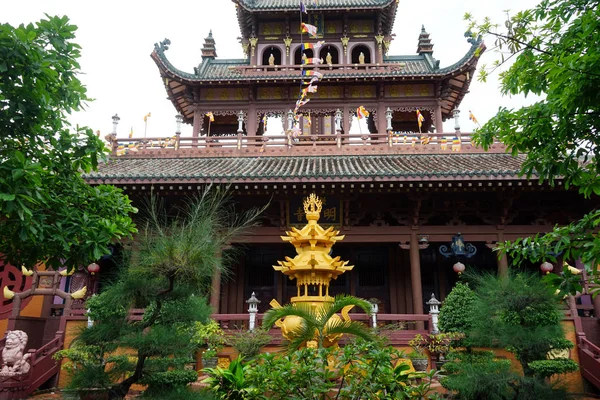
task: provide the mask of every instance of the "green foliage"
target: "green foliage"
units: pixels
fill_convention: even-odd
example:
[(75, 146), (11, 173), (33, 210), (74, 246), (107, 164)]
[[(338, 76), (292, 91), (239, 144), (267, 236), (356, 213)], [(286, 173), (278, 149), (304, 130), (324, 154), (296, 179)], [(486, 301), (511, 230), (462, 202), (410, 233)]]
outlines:
[(272, 341), (271, 335), (263, 329), (255, 329), (251, 331), (244, 331), (240, 330), (229, 335), (226, 340), (227, 344), (237, 350), (244, 359), (252, 359), (258, 355), (261, 349)]
[(242, 362), (242, 358), (238, 357), (230, 363), (229, 367), (225, 369), (219, 367), (213, 368), (205, 368), (203, 371), (209, 376), (203, 381), (219, 399), (228, 400), (242, 400), (248, 398), (251, 394), (255, 392), (255, 389), (251, 388), (245, 376), (247, 370), (250, 366), (244, 366)]
[(377, 341), (366, 342), (360, 338), (341, 348), (301, 349), (286, 355), (262, 353), (244, 371), (249, 389), (245, 398), (250, 399), (298, 400), (303, 399), (343, 400), (352, 399), (427, 399), (438, 398), (430, 389), (430, 382), (427, 378), (417, 383), (414, 378), (425, 378), (426, 374), (407, 374), (409, 365), (398, 361), (403, 355), (393, 348), (383, 346)]
[(439, 356), (446, 354), (452, 350), (452, 343), (464, 337), (464, 334), (456, 332), (451, 332), (449, 333), (431, 334), (427, 336), (424, 336), (420, 334), (416, 334), (408, 343), (417, 354), (426, 354), (423, 352), (428, 351), (430, 354)]
[(167, 370), (146, 375), (141, 381), (140, 383), (148, 385), (148, 387), (146, 391), (150, 396), (181, 391), (185, 390), (186, 386), (191, 383), (196, 381), (198, 377), (196, 370)]
[(471, 327), (473, 323), (473, 305), (476, 300), (476, 296), (474, 291), (470, 289), (467, 283), (458, 282), (445, 299), (440, 309), (439, 320), (439, 329), (443, 332), (467, 332)]
[(96, 345), (85, 345), (77, 341), (68, 349), (60, 350), (52, 356), (56, 360), (65, 360), (61, 368), (69, 372), (71, 378), (68, 385), (69, 388), (109, 388), (115, 380), (120, 379), (128, 369), (129, 363), (126, 357), (108, 355), (106, 347), (102, 344)]
[(477, 400), (481, 399), (496, 400), (509, 399), (514, 397), (514, 390), (512, 386), (519, 378), (517, 374), (511, 371), (510, 360), (496, 359), (493, 352), (476, 352), (472, 353), (452, 353), (446, 358), (450, 361), (443, 365), (447, 375), (441, 379), (440, 383), (447, 389), (458, 394), (463, 400)]
[(529, 363), (529, 367), (533, 372), (535, 376), (546, 378), (550, 377), (556, 374), (561, 374), (570, 372), (574, 372), (578, 370), (578, 364), (574, 360), (561, 358), (556, 358), (554, 359), (533, 361)]
[(374, 334), (362, 323), (355, 321), (344, 321), (340, 319), (331, 318), (337, 313), (342, 311), (345, 307), (358, 306), (367, 314), (371, 314), (371, 304), (366, 300), (347, 295), (337, 295), (332, 303), (324, 303), (322, 307), (316, 309), (309, 304), (299, 303), (289, 304), (277, 309), (272, 309), (265, 313), (263, 321), (263, 328), (268, 329), (274, 325), (276, 321), (289, 316), (296, 316), (301, 318), (302, 322), (298, 328), (293, 332), (293, 337), (289, 343), (289, 351), (296, 350), (302, 346), (308, 341), (315, 340), (318, 347), (323, 347), (326, 343), (328, 335), (344, 334), (357, 336), (369, 340), (374, 340)]
[[(496, 116), (486, 123), (476, 134), (474, 140), (487, 149), (496, 138), (503, 142), (512, 154), (525, 153), (526, 157), (521, 173), (554, 183), (557, 178), (563, 180), (566, 188), (576, 186), (585, 197), (600, 194), (600, 161), (597, 147), (600, 142), (600, 95), (597, 89), (600, 85), (600, 2), (596, 0), (542, 0), (536, 7), (516, 14), (502, 24), (508, 30), (502, 31), (488, 20), (478, 23), (466, 14), (473, 35), (490, 35), (501, 57), (496, 66), (503, 64), (505, 52), (511, 58), (516, 55), (514, 64), (500, 75), (502, 92), (510, 95), (519, 93), (540, 95), (546, 97), (532, 105), (516, 110), (501, 108)], [(564, 259), (581, 259), (588, 265), (600, 258), (600, 240), (596, 234), (600, 218), (600, 209), (565, 227), (557, 227), (550, 233), (505, 244), (501, 249), (510, 255), (517, 266), (522, 258), (537, 262), (555, 258), (551, 254), (563, 254)], [(592, 280), (597, 282), (599, 278), (597, 270), (593, 268)], [(575, 287), (570, 286), (570, 293), (574, 294)]]
[(548, 353), (554, 349), (568, 348), (560, 322), (562, 316), (558, 307), (558, 297), (540, 279), (537, 275), (521, 272), (516, 274), (512, 273), (505, 277), (498, 277), (491, 275), (484, 275), (475, 278), (477, 282), (475, 310), (475, 322), (472, 329), (468, 333), (466, 341), (472, 345), (506, 348), (514, 353), (517, 359), (522, 365), (525, 376), (534, 376), (534, 371), (531, 367), (531, 362), (539, 360), (546, 360)]
[(49, 17), (36, 23), (14, 27), (8, 24), (0, 24), (0, 160), (0, 253), (10, 263), (31, 269), (41, 262), (52, 268), (64, 266), (71, 268), (87, 264), (109, 253), (108, 244), (122, 238), (130, 237), (136, 230), (130, 217), (136, 210), (120, 189), (103, 185), (92, 187), (82, 179), (81, 174), (95, 169), (106, 150), (102, 141), (88, 128), (70, 128), (67, 115), (80, 109), (87, 98), (85, 89), (78, 78), (80, 48), (74, 41), (76, 26), (70, 24), (67, 17)]
[[(206, 301), (213, 272), (227, 268), (231, 255), (217, 257), (223, 248), (246, 229), (254, 225), (259, 214), (257, 209), (244, 214), (229, 215), (233, 210), (226, 193), (209, 188), (194, 202), (190, 202), (186, 210), (181, 210), (176, 217), (168, 218), (153, 209), (130, 258), (131, 264), (122, 269), (122, 273), (116, 281), (88, 303), (90, 314), (95, 321), (94, 326), (81, 332), (79, 339), (84, 344), (102, 343), (107, 352), (117, 349), (128, 349), (127, 374), (111, 389), (113, 397), (124, 396), (132, 384), (143, 381), (149, 383), (154, 382), (154, 391), (162, 393), (163, 398), (170, 398), (167, 392), (172, 391), (174, 395), (189, 396), (176, 382), (192, 375), (184, 370), (185, 364), (190, 362), (200, 343), (208, 344), (208, 336), (217, 337), (217, 330), (207, 321), (212, 310)], [(141, 319), (131, 320), (128, 315), (131, 308), (145, 308)], [(171, 379), (172, 385), (165, 384)]]

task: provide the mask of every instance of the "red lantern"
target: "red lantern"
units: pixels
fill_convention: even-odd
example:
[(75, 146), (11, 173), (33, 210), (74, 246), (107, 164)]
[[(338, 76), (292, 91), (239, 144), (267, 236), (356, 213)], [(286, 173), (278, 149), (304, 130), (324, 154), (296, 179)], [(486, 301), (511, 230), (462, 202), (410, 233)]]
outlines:
[(540, 269), (546, 274), (550, 273), (554, 268), (554, 267), (550, 262), (546, 261), (540, 265)]
[(464, 264), (460, 262), (458, 262), (453, 265), (453, 269), (456, 273), (461, 274), (465, 269), (466, 268)]
[(88, 272), (93, 275), (99, 272), (100, 268), (100, 266), (96, 263), (91, 263), (87, 268)]

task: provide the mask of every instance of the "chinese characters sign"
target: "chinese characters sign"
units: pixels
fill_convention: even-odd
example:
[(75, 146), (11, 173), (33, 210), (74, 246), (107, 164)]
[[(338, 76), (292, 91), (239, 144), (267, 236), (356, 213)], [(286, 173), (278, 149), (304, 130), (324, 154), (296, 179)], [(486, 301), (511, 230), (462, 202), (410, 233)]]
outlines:
[[(320, 225), (326, 228), (331, 225), (336, 226), (341, 226), (342, 222), (342, 203), (339, 197), (335, 196), (319, 196), (323, 203), (319, 221), (318, 221)], [(307, 221), (303, 205), (304, 196), (292, 197), (288, 202), (287, 217), (288, 226), (294, 226), (298, 227), (306, 225)]]

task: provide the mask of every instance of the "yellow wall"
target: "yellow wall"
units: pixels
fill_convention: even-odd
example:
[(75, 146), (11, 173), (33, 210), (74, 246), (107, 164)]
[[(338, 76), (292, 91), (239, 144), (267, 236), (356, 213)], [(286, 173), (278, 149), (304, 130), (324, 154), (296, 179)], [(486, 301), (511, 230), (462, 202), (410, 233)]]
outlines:
[[(44, 298), (46, 296), (37, 295), (39, 296), (33, 296), (27, 305), (21, 311), (20, 315), (30, 317), (41, 317)], [(8, 318), (0, 320), (0, 337), (4, 337), (5, 335), (8, 323)]]

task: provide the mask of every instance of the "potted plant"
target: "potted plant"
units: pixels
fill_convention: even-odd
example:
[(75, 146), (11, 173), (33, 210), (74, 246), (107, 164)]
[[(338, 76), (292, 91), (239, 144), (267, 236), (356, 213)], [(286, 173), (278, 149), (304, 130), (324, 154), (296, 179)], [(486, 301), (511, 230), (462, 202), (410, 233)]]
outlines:
[(209, 320), (209, 322), (203, 324), (198, 321), (195, 325), (195, 330), (193, 333), (192, 340), (200, 351), (202, 351), (202, 364), (204, 368), (212, 368), (216, 367), (218, 360), (217, 355), (225, 343), (225, 338), (224, 333), (217, 322), (213, 320)]
[(444, 355), (448, 353), (452, 348), (451, 346), (453, 341), (458, 340), (464, 337), (464, 334), (452, 332), (453, 333), (446, 333), (432, 334), (425, 337), (419, 333), (411, 340), (407, 343), (414, 349), (414, 352), (423, 354), (426, 350), (434, 359), (435, 357), (437, 369), (439, 369), (444, 362)]
[(418, 334), (408, 342), (409, 346), (414, 350), (408, 354), (408, 357), (411, 361), (416, 371), (422, 372), (427, 370), (429, 359), (426, 353), (426, 348), (428, 340), (421, 335), (422, 334)]

